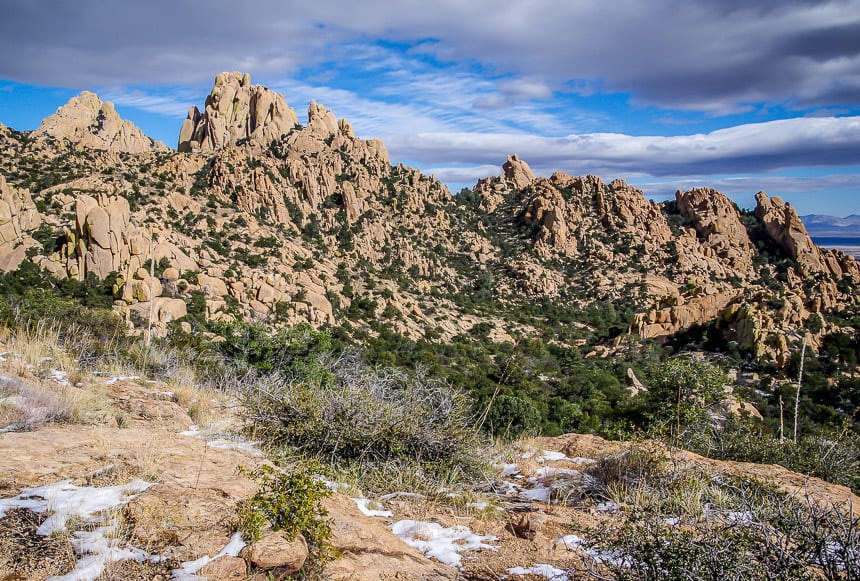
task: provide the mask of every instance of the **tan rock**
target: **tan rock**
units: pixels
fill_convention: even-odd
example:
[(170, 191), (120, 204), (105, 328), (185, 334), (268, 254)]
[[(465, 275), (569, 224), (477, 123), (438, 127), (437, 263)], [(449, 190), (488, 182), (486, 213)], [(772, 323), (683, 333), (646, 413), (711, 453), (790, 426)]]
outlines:
[(228, 291), (226, 283), (220, 279), (200, 273), (197, 277), (197, 282), (201, 289), (207, 296), (218, 297), (228, 296)]
[(504, 174), (506, 179), (510, 180), (517, 189), (523, 188), (530, 184), (536, 177), (526, 162), (519, 159), (517, 155), (513, 153), (503, 165)]
[(209, 563), (199, 571), (199, 575), (210, 581), (240, 581), (247, 578), (247, 567), (243, 558), (235, 557), (223, 556)]
[(196, 107), (189, 109), (188, 117), (181, 127), (178, 147), (180, 151), (209, 150), (219, 150), (245, 140), (260, 145), (266, 145), (292, 131), (299, 122), (294, 110), (287, 105), (284, 96), (265, 87), (251, 84), (249, 75), (236, 72), (226, 73), (216, 75), (214, 86), (206, 101), (205, 109), (202, 115)]
[(263, 570), (279, 568), (285, 569), (284, 574), (290, 574), (296, 572), (302, 568), (308, 556), (308, 547), (305, 538), (299, 533), (293, 541), (288, 540), (282, 531), (276, 531), (264, 536), (248, 547), (242, 553), (246, 561)]
[(32, 200), (28, 190), (13, 188), (6, 183), (4, 176), (0, 175), (0, 271), (7, 272), (15, 270), (26, 259), (26, 249), (37, 245), (30, 234), (41, 225), (42, 219)]
[(57, 110), (55, 114), (44, 119), (40, 125), (31, 135), (36, 139), (48, 139), (65, 140), (82, 147), (113, 152), (135, 153), (135, 154), (153, 151), (167, 151), (167, 147), (162, 143), (149, 138), (135, 125), (119, 116), (111, 102), (102, 102), (94, 93), (84, 91)]

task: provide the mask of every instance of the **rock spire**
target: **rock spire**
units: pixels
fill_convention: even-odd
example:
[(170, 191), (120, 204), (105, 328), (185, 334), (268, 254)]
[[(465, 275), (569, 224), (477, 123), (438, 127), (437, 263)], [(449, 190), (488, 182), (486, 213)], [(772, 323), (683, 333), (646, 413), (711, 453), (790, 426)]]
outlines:
[(216, 75), (214, 86), (206, 100), (204, 112), (200, 112), (195, 105), (191, 108), (180, 132), (178, 150), (185, 152), (200, 150), (215, 151), (245, 141), (261, 145), (266, 145), (293, 130), (299, 122), (294, 110), (288, 106), (283, 95), (263, 86), (251, 84), (250, 75), (238, 72), (224, 73)]

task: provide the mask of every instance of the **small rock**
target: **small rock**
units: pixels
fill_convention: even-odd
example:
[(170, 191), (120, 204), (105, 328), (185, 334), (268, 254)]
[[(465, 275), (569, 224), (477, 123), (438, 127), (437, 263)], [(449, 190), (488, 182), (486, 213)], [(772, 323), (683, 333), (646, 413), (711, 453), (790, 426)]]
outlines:
[(243, 580), (247, 578), (247, 569), (245, 561), (242, 558), (225, 556), (217, 559), (211, 562), (201, 569), (199, 573), (209, 581), (222, 581)]
[(540, 530), (545, 520), (544, 516), (537, 513), (530, 513), (521, 516), (518, 521), (511, 521), (506, 524), (506, 530), (519, 538), (523, 538), (529, 540), (533, 540)]
[(269, 569), (282, 568), (286, 569), (285, 574), (291, 574), (301, 569), (308, 556), (308, 549), (306, 541), (300, 533), (293, 541), (289, 541), (282, 532), (278, 531), (265, 536), (243, 551), (243, 555), (246, 561), (261, 569)]

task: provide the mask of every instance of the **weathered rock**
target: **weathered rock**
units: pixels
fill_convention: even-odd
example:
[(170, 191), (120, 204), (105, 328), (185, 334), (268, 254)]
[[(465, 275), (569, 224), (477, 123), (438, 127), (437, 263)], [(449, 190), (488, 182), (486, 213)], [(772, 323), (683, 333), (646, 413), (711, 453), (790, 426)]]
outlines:
[(295, 111), (287, 105), (283, 95), (259, 85), (251, 85), (250, 75), (237, 72), (229, 73), (224, 72), (216, 76), (214, 86), (206, 101), (203, 114), (194, 106), (189, 111), (188, 116), (181, 128), (178, 147), (180, 151), (217, 150), (245, 141), (260, 145), (266, 145), (292, 131), (298, 123)]
[(503, 165), (504, 174), (506, 179), (512, 182), (517, 189), (523, 188), (529, 185), (536, 177), (526, 162), (519, 159), (517, 155), (513, 153)]
[(288, 540), (282, 531), (276, 531), (264, 536), (244, 550), (242, 554), (246, 561), (254, 566), (264, 570), (280, 568), (284, 574), (290, 574), (300, 570), (308, 557), (308, 547), (305, 538), (299, 533), (292, 541)]
[(203, 274), (199, 274), (197, 277), (197, 282), (204, 294), (205, 295), (211, 297), (223, 297), (228, 295), (229, 293), (226, 283), (221, 279)]
[(240, 581), (247, 578), (247, 567), (243, 558), (235, 557), (223, 556), (209, 563), (199, 571), (200, 575), (209, 581)]
[(7, 185), (4, 176), (0, 175), (0, 271), (9, 272), (15, 270), (26, 257), (26, 249), (37, 245), (30, 233), (38, 229), (42, 222), (41, 216), (31, 198), (29, 191), (25, 189), (17, 189)]
[(39, 139), (50, 138), (67, 141), (81, 147), (112, 152), (139, 153), (154, 151), (167, 151), (167, 146), (148, 137), (130, 121), (124, 120), (119, 116), (111, 102), (102, 102), (97, 95), (85, 90), (57, 110), (55, 114), (45, 118), (37, 129), (32, 133), (32, 137)]
[(759, 191), (755, 197), (757, 204), (755, 211), (755, 216), (761, 220), (770, 236), (790, 257), (794, 259), (806, 274), (814, 272), (828, 272), (827, 265), (823, 259), (821, 250), (813, 243), (797, 213), (790, 204), (783, 202), (781, 198), (775, 196), (770, 199), (765, 192)]
[(631, 329), (643, 338), (665, 338), (687, 330), (697, 325), (716, 320), (722, 310), (739, 295), (737, 291), (729, 291), (696, 297), (681, 305), (661, 309), (657, 309), (635, 315)]
[(732, 202), (722, 194), (710, 188), (695, 188), (686, 192), (676, 192), (676, 202), (681, 215), (692, 223), (701, 239), (701, 243), (707, 248), (711, 248), (727, 268), (731, 270), (733, 276), (750, 276), (753, 271), (753, 258), (754, 250), (746, 230), (740, 219), (740, 214)]

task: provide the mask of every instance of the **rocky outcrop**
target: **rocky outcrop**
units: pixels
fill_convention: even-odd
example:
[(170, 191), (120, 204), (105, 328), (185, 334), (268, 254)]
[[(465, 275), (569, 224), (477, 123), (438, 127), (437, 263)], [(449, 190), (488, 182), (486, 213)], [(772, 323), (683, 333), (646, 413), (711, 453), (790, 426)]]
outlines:
[(118, 153), (141, 153), (153, 151), (168, 151), (165, 145), (146, 136), (142, 130), (129, 121), (121, 118), (111, 102), (104, 102), (94, 93), (84, 91), (57, 110), (55, 114), (45, 118), (37, 129), (32, 133), (32, 137), (38, 139), (52, 138), (56, 140), (64, 140), (81, 147)]
[(36, 242), (30, 234), (38, 228), (42, 222), (41, 216), (32, 200), (28, 190), (14, 188), (6, 183), (4, 176), (0, 175), (0, 271), (7, 272), (15, 270), (25, 260), (27, 249), (36, 246)]
[(802, 221), (792, 206), (776, 196), (770, 198), (765, 192), (759, 191), (755, 197), (757, 204), (754, 215), (764, 224), (768, 234), (777, 245), (793, 259), (797, 262), (804, 274), (814, 272), (828, 271), (826, 265), (822, 258), (822, 252), (811, 240)]
[(298, 124), (298, 119), (293, 109), (287, 105), (283, 95), (263, 86), (251, 84), (250, 75), (237, 72), (225, 73), (216, 76), (214, 87), (206, 100), (204, 112), (200, 112), (196, 106), (191, 108), (181, 128), (178, 146), (179, 151), (215, 151), (244, 141), (265, 146), (291, 132)]
[(726, 196), (710, 188), (695, 188), (686, 192), (676, 192), (676, 203), (681, 215), (693, 225), (704, 247), (712, 252), (736, 276), (748, 276), (752, 274), (754, 250), (745, 227), (741, 222), (739, 212), (735, 206)]
[(696, 325), (700, 325), (715, 320), (726, 306), (737, 297), (738, 292), (724, 292), (693, 298), (675, 306), (659, 309), (654, 309), (648, 312), (637, 314), (630, 329), (643, 338), (666, 338), (690, 329)]
[(515, 188), (520, 189), (529, 185), (536, 177), (526, 162), (520, 159), (515, 154), (508, 157), (507, 161), (502, 165), (505, 178), (513, 184)]

